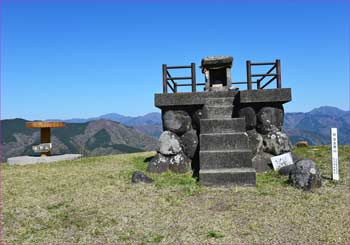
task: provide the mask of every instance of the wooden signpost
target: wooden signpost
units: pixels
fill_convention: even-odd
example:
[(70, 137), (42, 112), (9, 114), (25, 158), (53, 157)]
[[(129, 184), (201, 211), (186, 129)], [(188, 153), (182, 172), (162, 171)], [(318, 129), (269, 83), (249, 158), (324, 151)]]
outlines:
[(332, 159), (332, 179), (335, 180), (339, 181), (339, 173), (338, 156), (338, 141), (337, 132), (337, 128), (331, 128), (331, 141)]
[(51, 142), (51, 128), (57, 128), (64, 127), (64, 123), (62, 122), (47, 122), (39, 121), (36, 121), (32, 122), (28, 122), (26, 123), (26, 127), (31, 128), (40, 128), (41, 130), (41, 143), (38, 147), (34, 147), (33, 151), (37, 151), (36, 150), (41, 153), (41, 156), (50, 156), (51, 152), (52, 145)]

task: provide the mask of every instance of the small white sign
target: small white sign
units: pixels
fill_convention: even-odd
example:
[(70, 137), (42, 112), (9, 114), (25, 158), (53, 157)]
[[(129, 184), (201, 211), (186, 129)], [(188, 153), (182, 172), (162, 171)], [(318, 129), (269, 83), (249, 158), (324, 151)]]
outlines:
[(33, 151), (37, 153), (47, 152), (51, 150), (52, 148), (52, 143), (44, 143), (34, 146), (32, 146)]
[(271, 156), (271, 161), (273, 165), (274, 170), (276, 171), (283, 167), (288, 165), (292, 165), (293, 163), (293, 161), (292, 156), (290, 152), (284, 154), (272, 157)]
[(338, 156), (338, 141), (337, 132), (337, 128), (331, 128), (331, 140), (332, 158), (332, 176), (333, 180), (335, 180), (339, 181), (339, 173)]

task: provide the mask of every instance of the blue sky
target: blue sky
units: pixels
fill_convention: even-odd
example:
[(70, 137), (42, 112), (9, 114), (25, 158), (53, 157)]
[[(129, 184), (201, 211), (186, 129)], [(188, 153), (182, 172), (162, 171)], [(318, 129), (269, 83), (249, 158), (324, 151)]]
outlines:
[[(113, 112), (131, 116), (140, 115), (159, 110), (154, 107), (154, 93), (162, 92), (161, 79), (161, 66), (164, 62), (169, 65), (186, 65), (193, 61), (199, 67), (202, 57), (213, 55), (232, 55), (234, 60), (232, 75), (234, 81), (246, 81), (245, 61), (249, 59), (253, 61), (273, 61), (279, 57), (282, 64), (282, 86), (292, 88), (293, 101), (285, 105), (285, 112), (304, 112), (323, 105), (335, 106), (345, 110), (349, 110), (349, 25), (350, 1), (344, 1), (147, 1), (20, 1), (6, 0), (1, 2), (1, 118), (19, 118), (34, 119), (90, 117)], [(204, 79), (198, 67), (196, 79), (200, 82)]]

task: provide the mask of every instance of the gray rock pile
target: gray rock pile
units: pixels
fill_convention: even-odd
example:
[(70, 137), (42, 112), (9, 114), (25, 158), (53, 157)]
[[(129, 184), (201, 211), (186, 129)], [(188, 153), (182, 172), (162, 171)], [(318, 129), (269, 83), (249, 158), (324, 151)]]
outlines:
[(319, 168), (317, 166), (312, 160), (301, 160), (291, 166), (293, 166), (291, 170), (289, 175), (289, 179), (291, 183), (294, 187), (302, 189), (306, 191), (321, 187), (322, 183), (322, 181)]
[(244, 107), (239, 109), (237, 116), (245, 118), (246, 122), (246, 128), (249, 141), (249, 145), (253, 154), (253, 164), (257, 172), (269, 171), (272, 167), (270, 158), (285, 153), (292, 151), (292, 145), (287, 135), (282, 130), (284, 118), (284, 113), (283, 106), (271, 104), (262, 106), (253, 104), (253, 105)]
[[(149, 163), (147, 171), (155, 173), (161, 173), (169, 170), (178, 173), (184, 173), (190, 170), (191, 163), (195, 156), (198, 146), (199, 141), (198, 138), (197, 130), (192, 127), (192, 118), (186, 111), (178, 110), (169, 110), (163, 114), (163, 126), (164, 130), (159, 139), (159, 147), (156, 155)], [(198, 112), (193, 114), (198, 115)]]

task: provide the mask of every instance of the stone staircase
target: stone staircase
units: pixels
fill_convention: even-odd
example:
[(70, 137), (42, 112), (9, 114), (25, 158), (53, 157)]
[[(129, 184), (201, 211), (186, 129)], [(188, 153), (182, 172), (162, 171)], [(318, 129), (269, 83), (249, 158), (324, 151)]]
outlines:
[(233, 106), (233, 101), (234, 97), (220, 97), (218, 98), (207, 98), (206, 103), (203, 108), (203, 119), (200, 120), (201, 129), (200, 136), (200, 169), (199, 178), (201, 183), (205, 185), (226, 185), (255, 186), (256, 180), (256, 172), (252, 165), (252, 154), (248, 146), (248, 137), (245, 131), (245, 118), (232, 118)]

